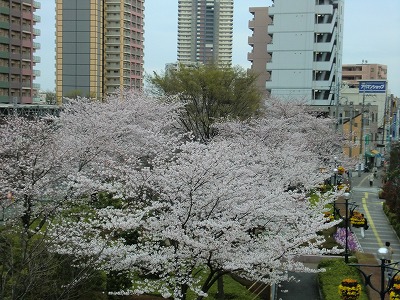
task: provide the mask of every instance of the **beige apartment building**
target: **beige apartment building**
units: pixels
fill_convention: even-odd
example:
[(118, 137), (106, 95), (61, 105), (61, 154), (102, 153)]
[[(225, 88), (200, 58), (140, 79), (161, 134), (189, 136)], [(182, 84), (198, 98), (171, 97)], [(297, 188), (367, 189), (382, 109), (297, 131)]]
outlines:
[(268, 53), (267, 48), (268, 45), (271, 41), (271, 36), (266, 33), (266, 28), (272, 21), (268, 14), (268, 7), (250, 7), (249, 10), (253, 17), (249, 22), (248, 28), (252, 31), (252, 35), (248, 37), (248, 43), (252, 48), (248, 55), (247, 59), (251, 62), (251, 66), (250, 71), (258, 76), (256, 84), (259, 89), (263, 95), (267, 95), (266, 83), (270, 78), (270, 73), (266, 72), (266, 64), (271, 61), (271, 55)]
[(358, 80), (387, 80), (387, 66), (382, 64), (368, 64), (366, 61), (361, 64), (342, 64), (342, 81), (346, 83), (350, 87), (354, 87), (358, 88)]
[(144, 59), (144, 0), (56, 0), (56, 100), (60, 103), (64, 97), (71, 97), (82, 96), (101, 99), (106, 95), (121, 89), (143, 89)]

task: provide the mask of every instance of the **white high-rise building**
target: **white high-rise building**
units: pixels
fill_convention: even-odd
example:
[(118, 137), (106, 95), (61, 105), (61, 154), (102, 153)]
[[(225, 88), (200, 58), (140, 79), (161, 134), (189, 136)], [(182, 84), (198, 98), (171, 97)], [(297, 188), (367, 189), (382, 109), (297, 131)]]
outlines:
[(272, 22), (266, 27), (271, 39), (271, 43), (267, 45), (267, 50), (272, 60), (266, 64), (266, 71), (270, 74), (270, 78), (266, 83), (267, 90), (273, 96), (288, 100), (301, 99), (312, 105), (334, 105), (340, 98), (340, 85), (342, 74), (343, 11), (345, 0), (275, 0), (273, 5), (267, 9)]
[(233, 0), (179, 0), (178, 9), (178, 54), (177, 60), (181, 63), (207, 63), (232, 64), (233, 23)]

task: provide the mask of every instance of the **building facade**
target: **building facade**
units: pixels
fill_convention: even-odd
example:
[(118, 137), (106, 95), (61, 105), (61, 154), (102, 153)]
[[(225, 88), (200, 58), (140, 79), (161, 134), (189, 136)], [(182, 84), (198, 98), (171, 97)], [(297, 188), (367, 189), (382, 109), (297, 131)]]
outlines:
[(349, 87), (353, 87), (358, 88), (358, 82), (361, 80), (387, 80), (387, 65), (379, 64), (369, 64), (366, 60), (365, 63), (359, 64), (342, 64), (342, 81), (346, 83)]
[(99, 99), (120, 89), (142, 89), (143, 85), (144, 43), (144, 0), (57, 0), (56, 7), (56, 96), (59, 103), (63, 97), (69, 97), (82, 96)]
[(233, 25), (233, 0), (179, 0), (178, 5), (178, 38), (177, 57), (178, 63), (217, 63), (221, 65), (230, 65), (232, 61)]
[(301, 100), (311, 105), (322, 106), (334, 105), (339, 99), (339, 84), (341, 78), (343, 27), (343, 14), (344, 0), (275, 0), (273, 5), (268, 8), (268, 15), (271, 21), (263, 34), (268, 34), (271, 41), (267, 46), (267, 51), (272, 60), (266, 64), (266, 70), (271, 78), (266, 82), (266, 87), (271, 96), (289, 100)]
[(16, 105), (19, 104), (31, 104), (35, 102), (39, 85), (34, 83), (36, 77), (40, 75), (38, 70), (34, 70), (36, 63), (40, 62), (40, 58), (34, 55), (35, 51), (40, 48), (40, 44), (33, 42), (35, 38), (40, 35), (40, 31), (35, 28), (36, 23), (40, 21), (40, 17), (34, 14), (35, 10), (40, 8), (40, 2), (31, 0), (0, 0), (0, 103)]
[(252, 32), (252, 34), (248, 39), (248, 43), (251, 47), (251, 52), (248, 53), (248, 59), (251, 63), (250, 71), (255, 74), (258, 75), (256, 84), (262, 94), (268, 96), (266, 88), (266, 82), (270, 80), (270, 74), (266, 70), (266, 66), (267, 62), (271, 62), (271, 57), (270, 53), (266, 50), (269, 43), (271, 43), (271, 36), (266, 33), (266, 29), (272, 21), (268, 14), (268, 7), (250, 7), (249, 10), (253, 17), (249, 22), (249, 28)]
[[(376, 132), (373, 132), (370, 141), (377, 147), (384, 147), (386, 138), (389, 134), (389, 120), (388, 116), (390, 115), (390, 93), (388, 88), (387, 75), (387, 66), (382, 64), (370, 64), (363, 59), (361, 64), (343, 64), (342, 70), (341, 103), (344, 99), (349, 103), (362, 106), (366, 108), (373, 106), (377, 106), (377, 113), (376, 117), (377, 127)], [(369, 84), (367, 83), (381, 84), (386, 88), (382, 91), (369, 91), (365, 92), (360, 90), (360, 84), (364, 83)], [(369, 120), (368, 115), (363, 118)]]

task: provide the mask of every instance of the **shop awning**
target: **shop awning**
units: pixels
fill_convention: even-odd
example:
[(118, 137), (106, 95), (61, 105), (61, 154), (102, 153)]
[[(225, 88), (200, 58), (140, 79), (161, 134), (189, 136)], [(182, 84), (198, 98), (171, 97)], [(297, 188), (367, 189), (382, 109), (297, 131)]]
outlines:
[(365, 154), (366, 157), (370, 157), (381, 156), (380, 152), (377, 150), (373, 150), (369, 151), (366, 151)]
[(376, 155), (381, 153), (377, 150), (371, 150), (371, 154), (372, 153)]

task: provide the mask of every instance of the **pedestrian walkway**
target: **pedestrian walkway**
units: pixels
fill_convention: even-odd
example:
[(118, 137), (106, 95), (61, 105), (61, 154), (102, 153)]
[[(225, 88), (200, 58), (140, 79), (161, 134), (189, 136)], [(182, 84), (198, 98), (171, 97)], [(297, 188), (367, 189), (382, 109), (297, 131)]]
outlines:
[[(379, 248), (384, 246), (386, 241), (389, 241), (394, 251), (392, 262), (400, 261), (400, 241), (389, 222), (382, 208), (383, 200), (379, 198), (379, 191), (381, 187), (381, 183), (380, 178), (375, 179), (372, 187), (370, 187), (368, 176), (371, 173), (361, 173), (359, 177), (356, 171), (351, 179), (352, 183), (351, 197), (350, 202), (354, 202), (357, 206), (356, 210), (360, 211), (368, 219), (369, 229), (365, 231), (365, 237), (361, 238), (361, 229), (354, 228), (358, 241), (364, 253), (370, 253), (376, 255)], [(293, 274), (298, 280), (291, 282), (283, 282), (277, 289), (276, 300), (321, 300), (318, 290), (317, 274)], [(372, 299), (379, 299), (379, 294), (371, 290)], [(373, 276), (379, 276), (380, 269), (376, 267), (376, 272)], [(315, 264), (309, 264), (309, 267), (317, 266), (316, 262)], [(378, 259), (375, 265), (379, 265)]]
[(363, 251), (363, 252), (376, 254), (378, 249), (385, 246), (385, 242), (389, 241), (394, 251), (393, 261), (400, 261), (400, 241), (388, 220), (382, 208), (383, 202), (385, 200), (379, 199), (379, 191), (381, 187), (381, 182), (379, 178), (375, 180), (373, 187), (369, 187), (368, 173), (363, 173), (360, 178), (359, 176), (353, 177), (352, 188), (352, 200), (358, 205), (357, 209), (368, 219), (369, 229), (365, 231), (365, 238), (361, 238), (361, 230), (358, 229), (354, 230), (356, 234)]

